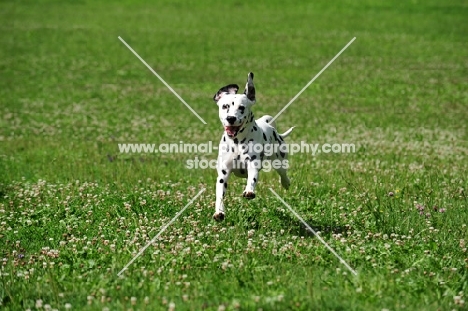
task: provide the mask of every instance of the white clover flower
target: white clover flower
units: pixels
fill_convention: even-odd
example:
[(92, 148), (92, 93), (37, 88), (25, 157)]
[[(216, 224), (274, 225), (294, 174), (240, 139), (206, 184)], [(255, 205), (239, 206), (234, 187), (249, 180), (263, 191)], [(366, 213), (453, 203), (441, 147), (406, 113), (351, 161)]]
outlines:
[(43, 307), (43, 302), (40, 298), (39, 300), (36, 300), (35, 305), (36, 308), (39, 309)]

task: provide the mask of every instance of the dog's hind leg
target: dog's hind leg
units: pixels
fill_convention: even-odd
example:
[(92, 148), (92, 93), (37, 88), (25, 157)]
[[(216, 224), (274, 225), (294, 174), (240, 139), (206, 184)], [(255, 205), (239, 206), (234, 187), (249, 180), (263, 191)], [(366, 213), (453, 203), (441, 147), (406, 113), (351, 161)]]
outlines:
[(283, 167), (281, 167), (276, 169), (277, 172), (280, 176), (280, 180), (282, 185), (285, 189), (289, 189), (290, 185), (290, 181), (287, 175), (287, 169)]

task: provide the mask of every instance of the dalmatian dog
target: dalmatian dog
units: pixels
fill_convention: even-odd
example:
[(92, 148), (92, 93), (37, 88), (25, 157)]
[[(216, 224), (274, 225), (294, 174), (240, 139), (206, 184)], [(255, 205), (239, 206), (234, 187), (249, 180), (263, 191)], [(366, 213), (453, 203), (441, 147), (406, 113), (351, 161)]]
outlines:
[(251, 108), (256, 102), (253, 79), (255, 74), (249, 72), (244, 94), (237, 94), (239, 87), (235, 83), (222, 87), (213, 97), (219, 108), (219, 117), (224, 129), (224, 133), (221, 139), (218, 151), (216, 194), (216, 210), (213, 217), (217, 222), (225, 219), (225, 210), (223, 202), (223, 198), (226, 192), (231, 172), (238, 177), (247, 178), (247, 182), (243, 195), (246, 199), (255, 199), (255, 188), (259, 178), (259, 172), (266, 163), (263, 161), (268, 161), (280, 176), (280, 180), (283, 187), (289, 189), (290, 181), (287, 175), (287, 148), (280, 148), (285, 145), (284, 139), (292, 132), (292, 128), (282, 134), (278, 134), (273, 117), (267, 115), (256, 120)]

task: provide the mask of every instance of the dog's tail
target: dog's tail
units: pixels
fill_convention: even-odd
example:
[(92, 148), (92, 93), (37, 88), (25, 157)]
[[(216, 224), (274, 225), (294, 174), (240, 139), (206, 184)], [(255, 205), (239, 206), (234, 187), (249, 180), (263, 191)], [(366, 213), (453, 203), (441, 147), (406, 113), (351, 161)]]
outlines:
[(294, 127), (291, 127), (290, 129), (285, 132), (286, 133), (280, 134), (280, 135), (283, 139), (290, 135), (291, 132), (293, 131)]

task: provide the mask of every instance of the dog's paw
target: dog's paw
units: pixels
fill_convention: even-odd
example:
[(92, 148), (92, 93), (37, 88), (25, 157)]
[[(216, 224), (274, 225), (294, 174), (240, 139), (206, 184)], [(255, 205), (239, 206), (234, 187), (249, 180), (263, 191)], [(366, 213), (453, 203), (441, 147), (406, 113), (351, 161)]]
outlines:
[(243, 197), (249, 199), (254, 199), (255, 197), (255, 193), (251, 191), (244, 191), (243, 193)]
[(287, 190), (288, 190), (290, 186), (290, 182), (289, 178), (285, 177), (281, 177), (281, 183), (283, 187)]
[(223, 221), (225, 217), (225, 216), (223, 212), (215, 212), (213, 216), (213, 219), (219, 222), (219, 221)]

